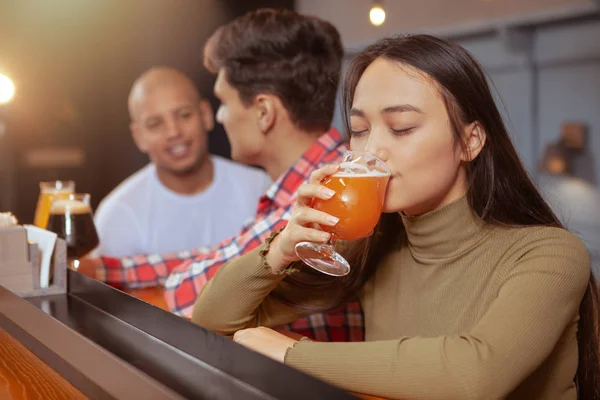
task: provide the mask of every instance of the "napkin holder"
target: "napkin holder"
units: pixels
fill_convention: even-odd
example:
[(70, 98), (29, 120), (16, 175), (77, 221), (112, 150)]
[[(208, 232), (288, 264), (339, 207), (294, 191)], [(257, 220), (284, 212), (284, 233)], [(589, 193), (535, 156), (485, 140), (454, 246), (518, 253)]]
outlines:
[(51, 259), (52, 282), (47, 288), (40, 288), (40, 252), (37, 244), (27, 240), (27, 231), (23, 226), (17, 225), (0, 229), (0, 285), (22, 297), (33, 297), (58, 294), (63, 294), (67, 292), (67, 258), (66, 243), (63, 239), (57, 238)]

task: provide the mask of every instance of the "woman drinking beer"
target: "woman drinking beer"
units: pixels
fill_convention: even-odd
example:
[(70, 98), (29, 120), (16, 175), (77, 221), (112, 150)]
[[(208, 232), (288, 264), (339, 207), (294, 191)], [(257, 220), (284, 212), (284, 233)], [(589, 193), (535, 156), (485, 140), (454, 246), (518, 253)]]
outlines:
[[(337, 224), (334, 217), (311, 207), (314, 199), (326, 200), (333, 195), (320, 183), (338, 170), (333, 165), (314, 172), (310, 182), (299, 189), (297, 204), (287, 227), (252, 252), (223, 267), (201, 292), (194, 309), (193, 320), (253, 349), (345, 389), (392, 398), (417, 399), (599, 399), (598, 334), (595, 281), (590, 272), (589, 254), (580, 240), (563, 229), (528, 177), (510, 140), (480, 66), (464, 48), (430, 36), (418, 35), (381, 40), (356, 56), (349, 67), (345, 89), (345, 108), (352, 149), (372, 153), (385, 162), (391, 171), (379, 223), (370, 237), (342, 243), (338, 247), (351, 266), (349, 275), (334, 278), (302, 266), (294, 249), (299, 242), (327, 243), (329, 234), (318, 228)], [(366, 343), (321, 343), (304, 340), (297, 342), (270, 329), (316, 311), (331, 309), (359, 297), (364, 312)]]

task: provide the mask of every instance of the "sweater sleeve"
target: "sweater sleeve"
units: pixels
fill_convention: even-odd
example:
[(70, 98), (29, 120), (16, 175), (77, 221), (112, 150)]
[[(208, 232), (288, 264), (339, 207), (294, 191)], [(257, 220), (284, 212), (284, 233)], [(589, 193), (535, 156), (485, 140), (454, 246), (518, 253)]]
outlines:
[(294, 263), (279, 274), (273, 273), (264, 259), (274, 235), (264, 243), (250, 252), (223, 266), (201, 291), (194, 305), (192, 316), (192, 321), (208, 329), (227, 336), (231, 336), (238, 330), (258, 326), (277, 327), (294, 321), (301, 317), (309, 314), (313, 306), (318, 307), (320, 301), (302, 298), (305, 308), (301, 309), (288, 305), (296, 301), (284, 301), (277, 293), (289, 292), (287, 283), (283, 281), (287, 275), (297, 272)]
[(504, 398), (537, 368), (550, 354), (566, 328), (577, 320), (579, 305), (588, 283), (590, 272), (589, 254), (581, 242), (573, 236), (557, 229), (553, 236), (532, 240), (502, 282), (496, 298), (486, 313), (470, 331), (460, 335), (435, 337), (403, 337), (397, 340), (356, 343), (322, 343), (302, 341), (287, 353), (285, 363), (348, 390), (392, 398), (447, 399), (489, 399)]

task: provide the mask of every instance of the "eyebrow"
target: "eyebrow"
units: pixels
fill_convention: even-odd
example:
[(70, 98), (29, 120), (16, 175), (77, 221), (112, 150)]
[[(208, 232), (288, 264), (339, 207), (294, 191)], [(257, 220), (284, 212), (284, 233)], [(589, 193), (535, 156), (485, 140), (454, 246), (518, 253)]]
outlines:
[(403, 105), (399, 105), (388, 107), (387, 107), (381, 112), (386, 114), (390, 113), (401, 112), (416, 112), (421, 114), (425, 113), (419, 108), (415, 106), (408, 104), (401, 104)]
[[(420, 114), (424, 114), (424, 112), (419, 108), (415, 106), (408, 104), (404, 104), (400, 105), (397, 105), (384, 108), (382, 111), (383, 114), (387, 114), (399, 112), (416, 112)], [(355, 116), (364, 117), (365, 115), (362, 110), (353, 107), (350, 111), (350, 116)]]
[(350, 112), (350, 116), (355, 116), (364, 117), (364, 112), (360, 110), (355, 108), (351, 108)]

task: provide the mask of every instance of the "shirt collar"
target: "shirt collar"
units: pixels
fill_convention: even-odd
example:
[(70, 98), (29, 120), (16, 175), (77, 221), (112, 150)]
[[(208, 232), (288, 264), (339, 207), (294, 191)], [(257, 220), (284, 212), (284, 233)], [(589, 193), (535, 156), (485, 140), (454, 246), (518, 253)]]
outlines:
[(327, 132), (320, 136), (287, 171), (283, 174), (270, 186), (261, 199), (261, 204), (267, 203), (276, 207), (283, 207), (289, 204), (290, 200), (296, 193), (299, 186), (308, 179), (313, 170), (317, 168), (324, 163), (332, 163), (339, 162), (343, 153), (347, 148), (341, 135), (335, 128), (330, 128)]

